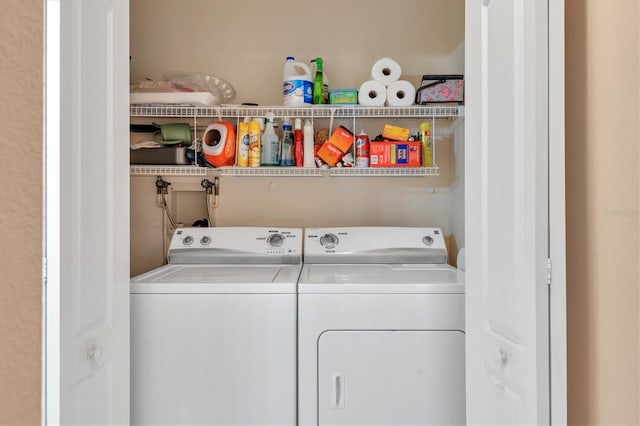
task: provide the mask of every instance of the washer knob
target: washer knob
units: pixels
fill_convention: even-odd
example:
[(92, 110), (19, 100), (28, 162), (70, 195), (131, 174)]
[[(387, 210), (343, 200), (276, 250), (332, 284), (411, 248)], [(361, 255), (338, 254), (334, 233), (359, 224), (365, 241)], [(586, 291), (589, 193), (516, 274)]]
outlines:
[(283, 245), (285, 240), (285, 238), (282, 234), (276, 233), (277, 234), (272, 234), (267, 238), (267, 242), (270, 246), (275, 247), (279, 247)]
[(433, 238), (430, 236), (424, 236), (422, 240), (425, 245), (431, 246), (434, 242)]
[(183, 244), (186, 245), (190, 245), (194, 242), (194, 238), (193, 237), (189, 235), (190, 236), (186, 236), (183, 240)]
[(320, 239), (320, 241), (321, 245), (328, 249), (331, 249), (335, 247), (338, 243), (338, 237), (334, 234), (324, 234)]
[(203, 236), (200, 241), (201, 245), (209, 245), (211, 242), (211, 238), (208, 236)]

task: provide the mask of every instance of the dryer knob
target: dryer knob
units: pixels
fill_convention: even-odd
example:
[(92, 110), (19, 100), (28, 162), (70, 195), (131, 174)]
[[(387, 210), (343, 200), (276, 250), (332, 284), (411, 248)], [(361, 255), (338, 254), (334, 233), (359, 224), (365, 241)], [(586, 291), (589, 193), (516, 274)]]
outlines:
[(424, 236), (422, 240), (425, 245), (431, 246), (434, 242), (433, 238), (430, 236)]
[(267, 242), (270, 246), (275, 247), (279, 247), (283, 245), (285, 240), (283, 235), (278, 233), (270, 235), (267, 239)]
[(194, 242), (194, 238), (191, 236), (186, 236), (183, 240), (183, 244), (186, 245), (190, 245)]
[(201, 245), (209, 245), (211, 242), (211, 238), (208, 236), (203, 236), (200, 241)]
[(335, 247), (338, 243), (338, 237), (334, 234), (324, 234), (320, 239), (320, 241), (321, 245), (328, 249), (331, 249)]

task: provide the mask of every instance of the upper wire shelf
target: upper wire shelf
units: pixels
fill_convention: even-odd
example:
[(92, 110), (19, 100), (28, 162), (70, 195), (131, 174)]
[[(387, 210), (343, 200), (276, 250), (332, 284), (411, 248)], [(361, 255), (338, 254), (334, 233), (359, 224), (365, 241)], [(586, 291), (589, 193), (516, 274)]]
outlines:
[(296, 107), (270, 106), (246, 106), (224, 105), (207, 107), (203, 106), (164, 104), (131, 104), (129, 114), (133, 117), (212, 117), (220, 119), (234, 117), (262, 117), (270, 113), (277, 117), (330, 118), (350, 118), (354, 117), (373, 118), (452, 118), (464, 116), (464, 106), (458, 105), (428, 105), (422, 106), (418, 105), (405, 107), (373, 107), (354, 105), (339, 106), (335, 105), (320, 105)]

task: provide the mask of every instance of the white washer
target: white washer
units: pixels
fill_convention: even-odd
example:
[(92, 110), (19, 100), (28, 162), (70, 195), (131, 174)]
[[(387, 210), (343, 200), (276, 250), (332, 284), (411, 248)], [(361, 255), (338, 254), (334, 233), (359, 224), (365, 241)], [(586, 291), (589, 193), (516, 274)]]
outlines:
[(296, 286), (302, 265), (302, 229), (246, 228), (181, 228), (174, 233), (168, 253), (169, 264), (132, 279), (131, 284), (131, 423), (135, 425), (296, 425)]
[(434, 425), (465, 424), (464, 319), (464, 273), (446, 264), (447, 253), (442, 232), (434, 228), (355, 227), (351, 228), (311, 228), (305, 230), (304, 264), (298, 286), (298, 375), (299, 425)]

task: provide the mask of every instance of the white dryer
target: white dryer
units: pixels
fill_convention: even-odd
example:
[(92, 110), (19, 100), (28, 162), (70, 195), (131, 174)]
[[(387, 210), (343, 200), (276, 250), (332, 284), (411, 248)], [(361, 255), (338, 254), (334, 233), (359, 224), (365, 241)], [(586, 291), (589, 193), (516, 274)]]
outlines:
[(349, 228), (311, 228), (305, 230), (304, 264), (298, 285), (298, 387), (299, 425), (465, 425), (464, 316), (464, 273), (446, 264), (447, 253), (442, 231), (432, 228), (353, 227)]
[(132, 279), (131, 284), (131, 425), (296, 425), (296, 286), (302, 265), (302, 229), (245, 228), (180, 228), (174, 233), (168, 253), (169, 264)]

